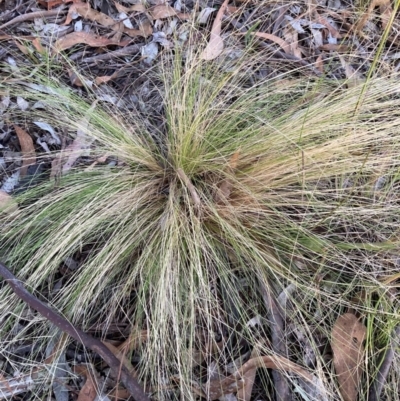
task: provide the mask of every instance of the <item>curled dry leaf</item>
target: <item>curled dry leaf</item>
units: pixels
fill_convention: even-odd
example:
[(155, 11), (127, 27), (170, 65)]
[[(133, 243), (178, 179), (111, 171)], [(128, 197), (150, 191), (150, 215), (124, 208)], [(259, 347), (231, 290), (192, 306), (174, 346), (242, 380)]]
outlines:
[(93, 373), (93, 367), (88, 367), (84, 365), (77, 365), (74, 369), (76, 373), (86, 378), (85, 382), (79, 393), (77, 401), (93, 401), (97, 398), (99, 391), (97, 382), (96, 378)]
[(345, 401), (356, 401), (362, 372), (363, 371), (362, 360), (364, 353), (364, 347), (363, 342), (366, 335), (366, 329), (364, 325), (360, 323), (356, 316), (350, 313), (345, 313), (336, 320), (332, 330), (332, 338), (333, 362), (341, 394)]
[(18, 210), (18, 206), (16, 201), (8, 194), (4, 191), (0, 189), (0, 214), (4, 213), (8, 214)]
[(143, 4), (137, 3), (139, 4), (135, 4), (129, 7), (124, 6), (116, 2), (114, 2), (114, 4), (118, 11), (119, 12), (129, 13), (134, 12), (139, 12), (141, 13), (146, 12), (146, 8)]
[(201, 58), (205, 60), (212, 60), (219, 56), (222, 52), (224, 47), (223, 40), (220, 35), (221, 34), (222, 20), (224, 14), (227, 8), (229, 0), (224, 0), (224, 2), (219, 9), (215, 19), (211, 30), (210, 39), (206, 47), (202, 53)]
[(145, 23), (141, 23), (139, 26), (139, 29), (133, 29), (125, 27), (124, 28), (124, 33), (131, 37), (140, 36), (147, 37), (151, 35), (153, 31), (151, 27), (149, 29), (149, 24)]
[(262, 32), (255, 32), (254, 35), (258, 37), (272, 41), (280, 46), (286, 54), (291, 54), (291, 49), (289, 43), (275, 35)]
[(33, 141), (30, 135), (24, 130), (14, 124), (14, 128), (18, 137), (19, 143), (20, 141), (21, 150), (23, 157), (23, 163), (20, 172), (21, 178), (25, 176), (27, 172), (28, 167), (36, 163), (36, 156)]
[(68, 49), (77, 44), (86, 44), (92, 47), (101, 47), (111, 45), (126, 46), (130, 41), (120, 41), (99, 36), (90, 33), (84, 32), (73, 32), (56, 41), (55, 46), (56, 51), (60, 51)]
[(197, 17), (197, 23), (202, 24), (206, 24), (210, 16), (216, 9), (214, 8), (209, 7), (205, 7), (199, 14)]
[(150, 15), (154, 20), (163, 19), (171, 17), (175, 17), (175, 16), (181, 19), (189, 19), (190, 15), (189, 14), (181, 13), (174, 9), (174, 8), (167, 4), (161, 4), (153, 7), (148, 10)]
[(177, 11), (174, 8), (167, 4), (163, 4), (161, 5), (157, 5), (149, 10), (151, 17), (156, 20), (158, 19), (162, 19), (175, 16), (177, 15)]
[(120, 74), (124, 67), (121, 68), (116, 70), (113, 74), (104, 76), (99, 76), (95, 78), (95, 81), (96, 85), (101, 85), (101, 84), (109, 82), (109, 81), (117, 78)]
[(32, 43), (35, 48), (38, 52), (38, 53), (42, 55), (46, 54), (46, 50), (43, 47), (41, 43), (39, 38), (34, 38), (32, 41)]
[[(252, 368), (254, 369), (250, 369), (245, 373), (244, 378), (244, 384), (242, 388), (238, 390), (237, 395), (237, 400), (240, 401), (250, 401), (253, 388), (256, 376), (257, 368)], [(257, 351), (253, 350), (250, 356), (250, 359), (257, 357)]]

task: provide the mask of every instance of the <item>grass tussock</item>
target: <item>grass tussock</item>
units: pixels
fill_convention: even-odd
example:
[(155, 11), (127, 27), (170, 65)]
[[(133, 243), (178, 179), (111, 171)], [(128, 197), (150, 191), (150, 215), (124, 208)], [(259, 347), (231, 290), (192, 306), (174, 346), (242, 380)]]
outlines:
[[(192, 54), (165, 55), (160, 72), (163, 124), (154, 126), (138, 112), (117, 114), (98, 102), (93, 108), (90, 92), (86, 101), (46, 73), (30, 76), (28, 80), (48, 89), (46, 93), (16, 85), (7, 88), (12, 96), (43, 102), (45, 108), (26, 112), (10, 111), (9, 120), (16, 122), (22, 115), (28, 127), (40, 118), (74, 138), (78, 130), (84, 133), (91, 154), (81, 156), (70, 171), (16, 196), (21, 208), (11, 215), (0, 217), (0, 256), (32, 290), (45, 294), (53, 306), (84, 330), (101, 322), (103, 335), (113, 323), (123, 321), (132, 337), (147, 335), (134, 351), (140, 360), (138, 371), (157, 399), (167, 399), (178, 393), (165, 390), (175, 377), (183, 399), (194, 399), (190, 380), (206, 381), (205, 369), (213, 362), (222, 369), (240, 355), (239, 349), (255, 350), (261, 355), (271, 355), (269, 314), (260, 288), (268, 288), (275, 298), (284, 299), (286, 357), (313, 371), (331, 400), (338, 391), (329, 361), (325, 357), (333, 321), (349, 307), (360, 313), (368, 329), (365, 365), (371, 382), (379, 365), (378, 350), (389, 346), (392, 331), (398, 323), (397, 301), (387, 298), (397, 266), (400, 166), (400, 91), (397, 79), (371, 79), (366, 89), (361, 84), (348, 88), (330, 86), (325, 82), (284, 77), (265, 81), (250, 56), (231, 62), (204, 63)], [(0, 293), (1, 337), (6, 339), (3, 354), (18, 341), (54, 333), (43, 319), (35, 320), (12, 339), (10, 332), (27, 310), (5, 287)], [(79, 261), (79, 268), (67, 277), (58, 291), (53, 288), (60, 268), (69, 257)], [(395, 397), (396, 369), (385, 390), (387, 395)], [(309, 365), (302, 352), (305, 340), (314, 354)], [(118, 162), (92, 164), (97, 157), (106, 155)], [(265, 391), (272, 386), (265, 373), (260, 380)], [(257, 316), (260, 324), (253, 328), (247, 323)], [(361, 389), (361, 399), (366, 399), (367, 384)], [(221, 340), (225, 345), (217, 352)]]

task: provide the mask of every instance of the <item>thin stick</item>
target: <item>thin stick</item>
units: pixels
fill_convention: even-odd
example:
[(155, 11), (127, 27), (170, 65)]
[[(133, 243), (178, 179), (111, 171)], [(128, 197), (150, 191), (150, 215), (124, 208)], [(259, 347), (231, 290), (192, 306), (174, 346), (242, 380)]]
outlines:
[[(90, 57), (85, 58), (81, 60), (81, 62), (86, 63), (95, 63), (99, 61), (105, 61), (110, 60), (114, 58), (121, 57), (125, 56), (140, 55), (140, 50), (141, 46), (136, 44), (134, 45), (128, 46), (126, 47), (105, 53)], [(72, 56), (69, 58), (72, 59)]]
[(49, 10), (47, 11), (37, 11), (30, 13), (26, 14), (22, 14), (16, 17), (11, 20), (0, 26), (0, 30), (12, 25), (19, 24), (26, 21), (31, 21), (37, 18), (56, 16), (60, 14), (62, 14), (66, 12), (66, 10)]
[(6, 266), (0, 263), (0, 274), (10, 286), (18, 297), (28, 304), (31, 308), (35, 310), (51, 322), (57, 327), (88, 348), (100, 355), (103, 359), (110, 367), (116, 376), (120, 375), (122, 382), (136, 401), (150, 401), (150, 399), (145, 393), (143, 389), (136, 379), (132, 376), (128, 370), (106, 346), (99, 340), (91, 336), (74, 326), (33, 295), (26, 290), (19, 279), (16, 278)]
[[(283, 314), (279, 304), (273, 297), (271, 293), (271, 289), (266, 287), (269, 285), (265, 283), (260, 278), (260, 290), (268, 315), (270, 323), (272, 348), (278, 354), (286, 357), (288, 353), (285, 341), (284, 322)], [(276, 370), (272, 370), (272, 375), (274, 383), (276, 398), (281, 401), (289, 401), (292, 399), (289, 385), (285, 376), (280, 372)]]
[(373, 384), (370, 389), (368, 401), (379, 401), (381, 398), (381, 394), (383, 387), (386, 382), (389, 371), (395, 354), (394, 337), (395, 338), (400, 336), (400, 326), (397, 326), (394, 332), (394, 336), (391, 340), (391, 346), (387, 351), (385, 355), (376, 378)]

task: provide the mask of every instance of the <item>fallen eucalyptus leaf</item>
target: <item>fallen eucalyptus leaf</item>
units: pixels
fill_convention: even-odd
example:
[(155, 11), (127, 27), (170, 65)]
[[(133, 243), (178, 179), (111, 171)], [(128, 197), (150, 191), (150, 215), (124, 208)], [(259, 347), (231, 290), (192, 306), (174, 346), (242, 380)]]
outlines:
[(23, 155), (23, 163), (21, 169), (21, 177), (25, 177), (28, 167), (28, 166), (32, 165), (36, 163), (36, 157), (35, 148), (31, 137), (25, 130), (15, 125), (13, 125), (20, 143), (22, 155)]
[(206, 47), (202, 53), (201, 58), (205, 60), (212, 60), (219, 56), (222, 52), (224, 47), (223, 40), (220, 35), (221, 34), (222, 20), (225, 11), (226, 11), (229, 0), (224, 0), (224, 2), (219, 9), (215, 19), (211, 30), (210, 39)]
[(332, 339), (333, 361), (341, 394), (344, 401), (357, 401), (358, 389), (363, 369), (362, 360), (364, 353), (364, 347), (363, 342), (366, 336), (366, 328), (358, 319), (354, 314), (349, 313), (345, 313), (336, 320), (332, 330)]
[(18, 210), (18, 205), (16, 201), (8, 194), (4, 191), (0, 189), (0, 214), (4, 213), (8, 214)]
[(110, 39), (89, 33), (85, 32), (73, 32), (56, 41), (55, 46), (56, 51), (60, 51), (68, 49), (77, 44), (83, 43), (88, 45), (92, 47), (104, 47), (110, 45), (126, 46), (130, 42)]

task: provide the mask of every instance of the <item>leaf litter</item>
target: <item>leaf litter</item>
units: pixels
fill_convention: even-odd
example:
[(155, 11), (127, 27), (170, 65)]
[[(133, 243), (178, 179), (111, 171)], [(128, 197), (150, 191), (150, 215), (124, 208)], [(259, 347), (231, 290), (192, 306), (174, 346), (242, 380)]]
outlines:
[(364, 341), (366, 338), (366, 328), (353, 313), (345, 313), (337, 319), (332, 329), (332, 339), (333, 361), (341, 394), (345, 401), (355, 401), (357, 400), (361, 377), (363, 370), (364, 346)]

